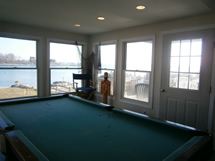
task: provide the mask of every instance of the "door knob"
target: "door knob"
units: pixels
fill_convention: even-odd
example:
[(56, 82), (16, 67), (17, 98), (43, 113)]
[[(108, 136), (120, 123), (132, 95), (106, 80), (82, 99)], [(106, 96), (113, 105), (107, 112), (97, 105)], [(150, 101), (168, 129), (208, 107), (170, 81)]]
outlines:
[(161, 89), (160, 92), (165, 92), (165, 89)]

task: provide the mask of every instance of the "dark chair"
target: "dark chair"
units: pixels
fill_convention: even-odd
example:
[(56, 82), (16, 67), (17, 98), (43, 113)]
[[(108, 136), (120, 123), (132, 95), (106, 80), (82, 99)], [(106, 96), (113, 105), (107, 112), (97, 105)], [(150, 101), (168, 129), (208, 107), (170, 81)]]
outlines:
[[(92, 76), (89, 74), (74, 74), (73, 72), (73, 90), (74, 88), (78, 96), (81, 96), (79, 97), (84, 98), (90, 100), (96, 90), (96, 88), (97, 87), (93, 86), (93, 82), (95, 84), (92, 80)], [(75, 81), (80, 80), (81, 80), (84, 85), (84, 87), (78, 87), (78, 82)]]
[(149, 96), (149, 84), (143, 83), (137, 83), (135, 86), (136, 96), (137, 94), (137, 99), (140, 100), (148, 102)]

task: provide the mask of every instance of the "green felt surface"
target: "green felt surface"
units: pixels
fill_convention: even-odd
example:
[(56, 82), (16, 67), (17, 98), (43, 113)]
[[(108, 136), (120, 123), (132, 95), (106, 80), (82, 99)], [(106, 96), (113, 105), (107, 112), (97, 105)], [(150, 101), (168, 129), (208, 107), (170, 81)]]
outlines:
[(130, 160), (137, 161), (145, 161), (162, 160), (182, 146), (193, 137), (193, 132), (190, 130), (179, 128), (148, 119), (131, 115), (117, 110), (109, 111), (105, 110), (103, 106), (89, 103), (86, 101), (81, 101), (77, 99), (62, 97), (57, 97), (50, 99), (45, 99), (34, 101), (30, 101), (19, 103), (2, 104), (0, 109), (15, 125), (15, 129), (20, 130), (49, 160), (54, 161), (68, 160), (83, 161), (94, 161), (99, 160), (106, 161), (123, 161)]

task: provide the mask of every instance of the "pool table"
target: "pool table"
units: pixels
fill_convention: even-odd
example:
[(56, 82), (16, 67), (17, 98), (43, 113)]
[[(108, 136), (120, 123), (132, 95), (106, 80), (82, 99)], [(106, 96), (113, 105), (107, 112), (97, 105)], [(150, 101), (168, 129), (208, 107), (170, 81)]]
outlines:
[(135, 114), (115, 108), (112, 106), (85, 100), (76, 96), (68, 95), (60, 95), (41, 98), (31, 98), (23, 100), (0, 102), (0, 128), (6, 146), (10, 148), (19, 160), (39, 160), (62, 161), (157, 161), (164, 160), (168, 161), (177, 160), (188, 160), (197, 157), (208, 155), (203, 153), (207, 152), (209, 147), (211, 148), (211, 137), (204, 133), (192, 129), (181, 127), (140, 115)]

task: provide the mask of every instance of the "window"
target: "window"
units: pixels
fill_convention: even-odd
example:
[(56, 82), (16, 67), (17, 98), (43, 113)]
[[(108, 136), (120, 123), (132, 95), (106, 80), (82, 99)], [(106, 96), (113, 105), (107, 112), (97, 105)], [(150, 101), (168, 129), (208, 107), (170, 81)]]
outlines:
[[(50, 59), (51, 87), (51, 94), (64, 93), (74, 91), (72, 87), (73, 78), (72, 77), (73, 73), (80, 73), (80, 75), (82, 71), (81, 66), (81, 60), (82, 46), (80, 45), (68, 44), (62, 43), (50, 42)], [(78, 86), (81, 86), (81, 82), (79, 82)]]
[(100, 92), (101, 88), (101, 81), (104, 80), (104, 73), (107, 72), (108, 74), (108, 80), (111, 81), (111, 95), (113, 95), (114, 80), (115, 66), (116, 49), (116, 45), (114, 44), (109, 44), (107, 45), (101, 45), (99, 46), (100, 50), (101, 67), (102, 68), (98, 70), (97, 85), (97, 91)]
[(137, 42), (126, 42), (125, 45), (126, 59), (125, 64), (124, 77), (125, 75), (124, 82), (124, 98), (141, 101), (148, 103), (150, 102), (150, 89), (152, 81), (151, 79), (152, 67), (152, 45), (153, 45), (152, 41), (139, 41)]
[(22, 97), (37, 96), (37, 41), (35, 40), (18, 39), (14, 38), (0, 37), (0, 99), (8, 99)]
[(201, 61), (202, 41), (202, 39), (192, 39), (190, 40), (180, 40), (172, 41), (171, 45), (170, 64), (170, 71), (169, 76), (170, 74), (169, 81), (169, 86), (173, 88), (177, 88), (195, 90), (199, 90), (199, 83), (200, 73)]

